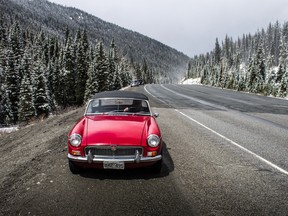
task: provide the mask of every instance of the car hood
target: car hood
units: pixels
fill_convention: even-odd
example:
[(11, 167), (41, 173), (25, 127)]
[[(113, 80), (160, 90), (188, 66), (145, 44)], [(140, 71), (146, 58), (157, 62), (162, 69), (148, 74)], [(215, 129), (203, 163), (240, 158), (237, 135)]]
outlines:
[(146, 127), (149, 117), (145, 116), (95, 116), (87, 118), (86, 145), (103, 145), (107, 144), (126, 145), (141, 145), (142, 135)]

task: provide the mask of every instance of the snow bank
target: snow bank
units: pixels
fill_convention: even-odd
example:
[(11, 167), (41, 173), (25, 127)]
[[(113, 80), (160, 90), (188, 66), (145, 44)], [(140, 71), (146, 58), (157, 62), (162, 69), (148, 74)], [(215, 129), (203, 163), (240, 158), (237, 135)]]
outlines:
[(9, 133), (14, 132), (18, 130), (19, 130), (18, 126), (14, 127), (6, 127), (0, 128), (0, 134)]
[(187, 79), (180, 82), (180, 84), (196, 85), (201, 85), (200, 80), (201, 82), (201, 78), (194, 78), (196, 79), (189, 78), (191, 79)]

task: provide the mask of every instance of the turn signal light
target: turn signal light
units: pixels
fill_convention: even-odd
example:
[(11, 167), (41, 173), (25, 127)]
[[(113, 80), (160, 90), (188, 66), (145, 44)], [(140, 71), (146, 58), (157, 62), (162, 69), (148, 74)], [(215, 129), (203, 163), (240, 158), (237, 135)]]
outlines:
[(81, 152), (80, 151), (72, 150), (72, 152), (71, 152), (73, 156), (80, 156), (81, 154)]
[(151, 152), (147, 152), (147, 156), (151, 156), (149, 157), (153, 156), (156, 156), (157, 155), (157, 151), (153, 151)]

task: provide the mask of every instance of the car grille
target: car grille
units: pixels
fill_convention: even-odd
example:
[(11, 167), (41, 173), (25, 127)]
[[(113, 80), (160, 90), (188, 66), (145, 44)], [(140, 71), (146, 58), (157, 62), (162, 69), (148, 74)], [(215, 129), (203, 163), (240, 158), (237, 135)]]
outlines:
[[(92, 154), (95, 157), (134, 157), (136, 153), (137, 150), (141, 156), (143, 151), (142, 147), (121, 146), (114, 146), (114, 145), (112, 146), (100, 146), (86, 147), (85, 149), (85, 153), (87, 156), (90, 150)], [(116, 150), (115, 148), (116, 147)]]

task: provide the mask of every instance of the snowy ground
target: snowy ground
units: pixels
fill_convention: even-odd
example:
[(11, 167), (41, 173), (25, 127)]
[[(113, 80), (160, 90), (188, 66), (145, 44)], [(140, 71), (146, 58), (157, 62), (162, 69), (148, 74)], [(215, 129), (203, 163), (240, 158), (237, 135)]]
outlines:
[[(179, 82), (179, 84), (190, 85), (203, 85), (200, 83), (201, 79), (202, 78), (196, 78), (194, 79), (186, 79), (186, 80), (184, 79)], [(271, 95), (267, 97), (270, 97), (284, 100), (288, 100), (288, 96), (284, 98), (278, 97), (277, 97)], [(243, 92), (244, 93), (250, 94), (254, 94), (255, 93)], [(238, 91), (236, 90), (231, 90), (234, 91)], [(260, 95), (262, 94), (257, 94)]]
[(14, 126), (16, 127), (8, 127), (0, 128), (0, 135), (6, 133), (10, 133), (18, 130), (19, 129), (18, 126)]
[(196, 85), (194, 84), (198, 85), (202, 85), (200, 82), (201, 78), (197, 78), (193, 79), (191, 78), (189, 79), (183, 80), (179, 83), (182, 84), (189, 84), (189, 85), (193, 84)]

